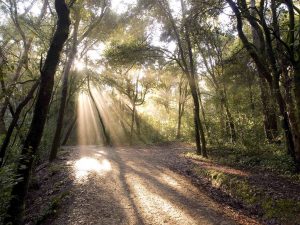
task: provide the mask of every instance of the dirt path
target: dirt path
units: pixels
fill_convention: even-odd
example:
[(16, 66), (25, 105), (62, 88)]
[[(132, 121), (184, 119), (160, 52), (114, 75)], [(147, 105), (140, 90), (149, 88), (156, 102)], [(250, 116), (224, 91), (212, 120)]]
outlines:
[(73, 199), (58, 212), (54, 220), (48, 224), (64, 225), (91, 224), (95, 225), (99, 224), (151, 224), (155, 225), (160, 224), (180, 225), (211, 224), (237, 224), (237, 222), (227, 216), (226, 209), (212, 200), (191, 183), (187, 178), (174, 172), (169, 169), (170, 164), (180, 163), (177, 155), (181, 150), (175, 148), (169, 149), (164, 149), (164, 147), (142, 148), (108, 148), (93, 146), (86, 147), (71, 147), (66, 151), (71, 152), (63, 161), (67, 168), (65, 172), (72, 181), (72, 193)]

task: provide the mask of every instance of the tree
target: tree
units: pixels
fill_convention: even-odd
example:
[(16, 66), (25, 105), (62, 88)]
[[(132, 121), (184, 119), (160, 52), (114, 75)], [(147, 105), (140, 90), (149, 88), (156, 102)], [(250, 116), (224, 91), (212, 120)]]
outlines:
[(168, 34), (173, 37), (177, 44), (178, 48), (178, 57), (174, 59), (178, 64), (187, 78), (193, 101), (194, 105), (194, 118), (195, 140), (197, 148), (197, 153), (207, 157), (206, 146), (206, 141), (204, 132), (203, 125), (200, 118), (200, 114), (199, 97), (197, 89), (197, 77), (196, 69), (195, 56), (193, 50), (193, 44), (191, 40), (191, 27), (189, 26), (191, 18), (187, 17), (186, 3), (182, 1), (181, 2), (182, 13), (181, 24), (177, 24), (173, 16), (168, 2), (164, 0), (160, 0), (156, 2), (158, 7), (160, 11), (160, 15), (163, 17), (163, 21), (167, 31), (172, 34)]
[(17, 173), (18, 179), (12, 190), (12, 196), (7, 212), (7, 216), (4, 221), (7, 224), (12, 223), (10, 224), (17, 225), (22, 224), (24, 208), (24, 203), (27, 193), (31, 170), (34, 158), (41, 139), (46, 119), (49, 104), (51, 97), (54, 81), (54, 76), (64, 44), (68, 37), (70, 24), (69, 13), (69, 9), (64, 0), (55, 0), (55, 8), (58, 16), (57, 27), (50, 45), (45, 62), (41, 70), (41, 81), (33, 116), (29, 131), (22, 149), (20, 159), (17, 168)]
[(106, 1), (103, 1), (103, 5), (101, 7), (101, 11), (100, 15), (93, 20), (80, 37), (78, 37), (78, 31), (81, 19), (81, 11), (83, 11), (79, 8), (83, 6), (77, 5), (74, 9), (74, 15), (75, 19), (72, 40), (70, 49), (67, 58), (68, 58), (64, 69), (62, 81), (62, 89), (61, 98), (58, 117), (57, 118), (57, 123), (54, 137), (51, 149), (49, 160), (52, 161), (56, 158), (58, 149), (60, 145), (61, 137), (61, 132), (63, 127), (63, 123), (66, 105), (68, 90), (68, 84), (69, 74), (72, 66), (76, 57), (77, 49), (81, 42), (83, 42), (86, 37), (92, 32), (95, 27), (99, 25), (105, 13), (107, 7), (106, 5)]
[[(20, 16), (18, 12), (17, 0), (11, 0), (7, 5), (10, 17), (15, 27), (17, 34), (21, 37), (23, 48), (22, 52), (19, 59), (11, 81), (14, 86), (22, 74), (23, 67), (25, 70), (29, 70), (28, 65), (28, 61), (29, 55), (32, 45), (34, 39), (32, 35), (31, 37), (24, 32), (24, 27), (21, 26)], [(10, 99), (13, 94), (14, 89), (10, 87), (9, 91), (5, 86), (4, 81), (4, 75), (3, 77), (1, 85), (2, 90), (5, 94), (4, 102), (0, 111), (0, 135), (6, 132), (4, 117), (10, 103)], [(44, 17), (46, 13), (47, 6), (47, 2), (48, 1), (44, 0), (42, 8), (36, 22), (34, 22), (34, 27), (39, 27), (41, 24)]]
[[(298, 169), (300, 168), (300, 147), (299, 128), (298, 123), (300, 115), (294, 116), (294, 112), (295, 110), (299, 111), (299, 105), (298, 105), (300, 93), (298, 89), (299, 85), (299, 72), (298, 68), (299, 60), (299, 46), (296, 41), (297, 32), (295, 28), (295, 9), (293, 1), (285, 1), (279, 4), (276, 4), (275, 0), (271, 0), (271, 23), (268, 23), (267, 16), (268, 18), (264, 0), (260, 1), (258, 9), (255, 5), (254, 9), (258, 12), (258, 16), (251, 14), (249, 4), (244, 0), (238, 1), (238, 4), (232, 0), (226, 0), (230, 6), (234, 13), (237, 21), (237, 29), (240, 39), (251, 56), (256, 65), (259, 72), (259, 75), (266, 79), (274, 97), (276, 99), (279, 110), (282, 117), (283, 131), (284, 129), (288, 153), (293, 157)], [(281, 90), (280, 84), (280, 80), (291, 65), (292, 70), (291, 70), (294, 80), (294, 94), (297, 105), (288, 107)], [(288, 15), (289, 15), (287, 31), (280, 29), (278, 18), (283, 18), (277, 12), (277, 8), (283, 3), (288, 9)], [(258, 36), (260, 48), (258, 50), (246, 35), (243, 29), (245, 19)]]

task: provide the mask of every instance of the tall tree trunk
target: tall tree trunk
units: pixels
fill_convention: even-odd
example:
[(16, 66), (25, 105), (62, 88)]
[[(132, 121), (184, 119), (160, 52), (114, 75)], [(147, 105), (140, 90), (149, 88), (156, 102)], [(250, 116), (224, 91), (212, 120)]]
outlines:
[(286, 102), (284, 100), (283, 96), (282, 96), (279, 84), (279, 77), (276, 79), (274, 79), (273, 86), (273, 94), (276, 99), (279, 106), (279, 109), (282, 116), (282, 124), (286, 140), (287, 150), (289, 155), (291, 155), (295, 160), (295, 148), (294, 137), (290, 123), (290, 119), (288, 113)]
[(260, 76), (259, 78), (260, 80), (259, 84), (261, 93), (260, 98), (261, 98), (263, 113), (264, 119), (263, 124), (264, 122), (264, 127), (265, 133), (267, 140), (271, 143), (276, 142), (278, 136), (277, 115), (275, 105), (272, 104), (273, 95), (270, 93), (270, 89), (264, 78)]
[[(169, 4), (164, 0), (162, 1), (158, 1), (159, 6), (165, 14), (166, 17), (169, 21), (174, 33), (177, 43), (179, 51), (179, 57), (182, 62), (177, 62), (186, 76), (188, 80), (189, 86), (191, 90), (194, 106), (194, 120), (195, 138), (197, 149), (197, 153), (199, 154), (203, 153), (206, 158), (206, 146), (205, 137), (200, 118), (199, 102), (197, 90), (195, 80), (195, 70), (191, 42), (187, 25), (184, 33), (185, 37), (185, 41), (182, 37), (179, 32), (174, 19), (171, 12)], [(186, 23), (186, 11), (184, 7), (183, 1), (181, 1), (183, 16), (183, 23)], [(188, 49), (186, 53), (184, 46), (187, 45)], [(202, 140), (201, 140), (200, 136), (200, 132), (201, 134)], [(201, 141), (202, 141), (202, 147), (201, 146)]]
[(130, 144), (134, 143), (133, 142), (133, 137), (134, 125), (135, 119), (136, 107), (135, 102), (132, 101), (132, 113), (131, 118), (130, 133)]
[(76, 115), (68, 128), (65, 136), (61, 144), (62, 145), (66, 145), (70, 136), (71, 133), (76, 123), (77, 119), (77, 115)]
[[(190, 37), (190, 33), (189, 28), (187, 25), (187, 21), (184, 21), (185, 25), (185, 27), (184, 25), (185, 30), (184, 32), (187, 45), (188, 56), (189, 66), (187, 70), (188, 72), (189, 70), (188, 78), (190, 85), (191, 90), (194, 103), (194, 111), (195, 129), (199, 129), (196, 132), (196, 139), (197, 143), (200, 134), (200, 139), (201, 145), (202, 143), (201, 149), (198, 150), (198, 142), (197, 145), (197, 152), (200, 153), (199, 150), (201, 151), (203, 157), (207, 157), (206, 142), (206, 140), (202, 123), (200, 117), (199, 97), (198, 92), (200, 92), (198, 85), (196, 83), (198, 79), (196, 79), (196, 70), (193, 53), (191, 40)], [(185, 12), (183, 0), (181, 3), (183, 9), (183, 13)]]
[(181, 137), (181, 133), (182, 117), (184, 113), (185, 103), (187, 92), (187, 84), (184, 82), (182, 77), (181, 77), (179, 85), (179, 92), (178, 109), (178, 117), (177, 124), (176, 139), (180, 139)]
[[(199, 108), (199, 104), (197, 95), (197, 93), (195, 97), (195, 95), (192, 90), (192, 95), (194, 104), (194, 108), (193, 112), (194, 116), (194, 120), (195, 138), (197, 150), (197, 153), (201, 155), (202, 153), (201, 141), (200, 134), (199, 129), (200, 131), (200, 120), (199, 113), (200, 115)], [(197, 104), (198, 102), (198, 106)]]
[(50, 154), (49, 159), (50, 162), (54, 160), (56, 158), (61, 139), (61, 134), (63, 127), (63, 123), (65, 112), (67, 98), (68, 92), (68, 84), (69, 74), (75, 58), (77, 50), (77, 44), (78, 29), (80, 21), (80, 17), (79, 10), (75, 10), (75, 21), (73, 33), (72, 42), (71, 48), (69, 53), (68, 58), (66, 65), (64, 69), (62, 81), (62, 88), (60, 105), (59, 110), (54, 137)]
[[(225, 140), (227, 135), (226, 124), (226, 119), (224, 111), (224, 106), (222, 102), (219, 104), (220, 106), (220, 118), (219, 123), (220, 121), (221, 134), (224, 140)], [(217, 109), (218, 106), (217, 107), (218, 103), (216, 106)]]
[(202, 95), (199, 89), (199, 100), (201, 112), (203, 120), (203, 122), (205, 126), (206, 131), (208, 140), (210, 139), (210, 131), (207, 123), (205, 111), (204, 106), (202, 100)]
[(178, 105), (178, 113), (177, 128), (176, 135), (176, 139), (180, 139), (181, 137), (181, 128), (182, 112), (182, 104), (179, 100)]
[(237, 138), (235, 127), (235, 125), (233, 119), (233, 118), (230, 111), (229, 110), (228, 104), (225, 104), (226, 115), (227, 117), (228, 123), (230, 130), (230, 132), (231, 142), (234, 143), (236, 142)]
[[(2, 54), (2, 52), (0, 52), (1, 56), (0, 54), (0, 76), (1, 88), (4, 96), (6, 94), (4, 81), (3, 68), (4, 64), (4, 60)], [(6, 133), (6, 127), (4, 119), (5, 110), (3, 116), (1, 112), (0, 119), (0, 140)]]
[(4, 224), (20, 225), (23, 224), (23, 218), (25, 198), (27, 194), (29, 181), (30, 180), (32, 164), (38, 147), (41, 140), (46, 119), (54, 83), (54, 77), (59, 61), (61, 52), (63, 48), (64, 44), (68, 37), (70, 23), (69, 14), (69, 10), (64, 0), (55, 0), (55, 8), (58, 16), (57, 27), (50, 45), (44, 65), (41, 71), (41, 82), (30, 128), (23, 146), (17, 168), (17, 174), (18, 178), (12, 189), (11, 195), (12, 195), (7, 211), (7, 215), (4, 220)]
[(253, 84), (251, 78), (249, 78), (248, 83), (249, 98), (250, 102), (250, 108), (252, 111), (253, 113), (255, 110), (255, 106), (253, 92)]
[[(295, 67), (294, 68), (294, 94), (296, 103), (297, 113), (296, 111), (297, 115), (296, 118), (298, 119), (298, 123), (300, 123), (300, 58), (299, 61)], [(299, 54), (300, 56), (300, 53)]]
[(137, 131), (138, 136), (140, 137), (141, 135), (141, 126), (140, 119), (136, 111), (135, 116), (135, 120)]
[(222, 101), (224, 105), (227, 119), (230, 132), (231, 142), (234, 143), (237, 141), (237, 136), (234, 121), (231, 113), (229, 107), (227, 97), (226, 88), (225, 90), (225, 86), (223, 83), (223, 90), (221, 94)]
[(300, 172), (300, 59), (299, 61), (295, 68), (294, 69), (294, 93), (296, 104), (296, 113), (297, 115), (294, 122), (294, 127), (297, 127), (294, 129), (297, 129), (294, 136), (295, 146), (295, 157), (297, 164), (298, 169)]

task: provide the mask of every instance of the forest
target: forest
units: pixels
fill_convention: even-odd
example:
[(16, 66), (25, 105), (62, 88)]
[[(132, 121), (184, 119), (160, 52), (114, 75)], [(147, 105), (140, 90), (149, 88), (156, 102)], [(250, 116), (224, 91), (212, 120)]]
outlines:
[(0, 0), (0, 224), (8, 225), (67, 224), (181, 224), (300, 224), (300, 0)]

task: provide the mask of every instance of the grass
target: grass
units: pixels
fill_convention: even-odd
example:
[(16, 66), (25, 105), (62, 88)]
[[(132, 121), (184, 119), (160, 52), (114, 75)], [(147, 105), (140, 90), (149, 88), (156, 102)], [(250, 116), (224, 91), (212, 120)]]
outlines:
[(192, 152), (185, 153), (185, 157), (196, 160), (201, 163), (199, 165), (195, 164), (193, 171), (196, 175), (207, 179), (213, 187), (220, 188), (221, 190), (240, 202), (247, 208), (254, 209), (260, 214), (261, 214), (263, 219), (269, 221), (275, 221), (280, 224), (299, 224), (300, 220), (300, 202), (295, 199), (291, 199), (285, 196), (276, 195), (276, 198), (260, 188), (260, 187), (250, 183), (248, 177), (227, 173), (217, 169), (213, 169), (209, 167), (201, 166), (207, 163), (224, 167), (235, 168), (252, 172), (258, 171), (282, 175), (294, 181), (299, 182), (299, 174), (294, 174), (294, 166), (290, 157), (288, 156), (277, 147), (273, 148), (269, 146), (263, 150), (259, 148), (255, 149), (244, 149), (230, 146), (232, 147), (220, 148), (209, 148), (209, 158), (204, 158)]

